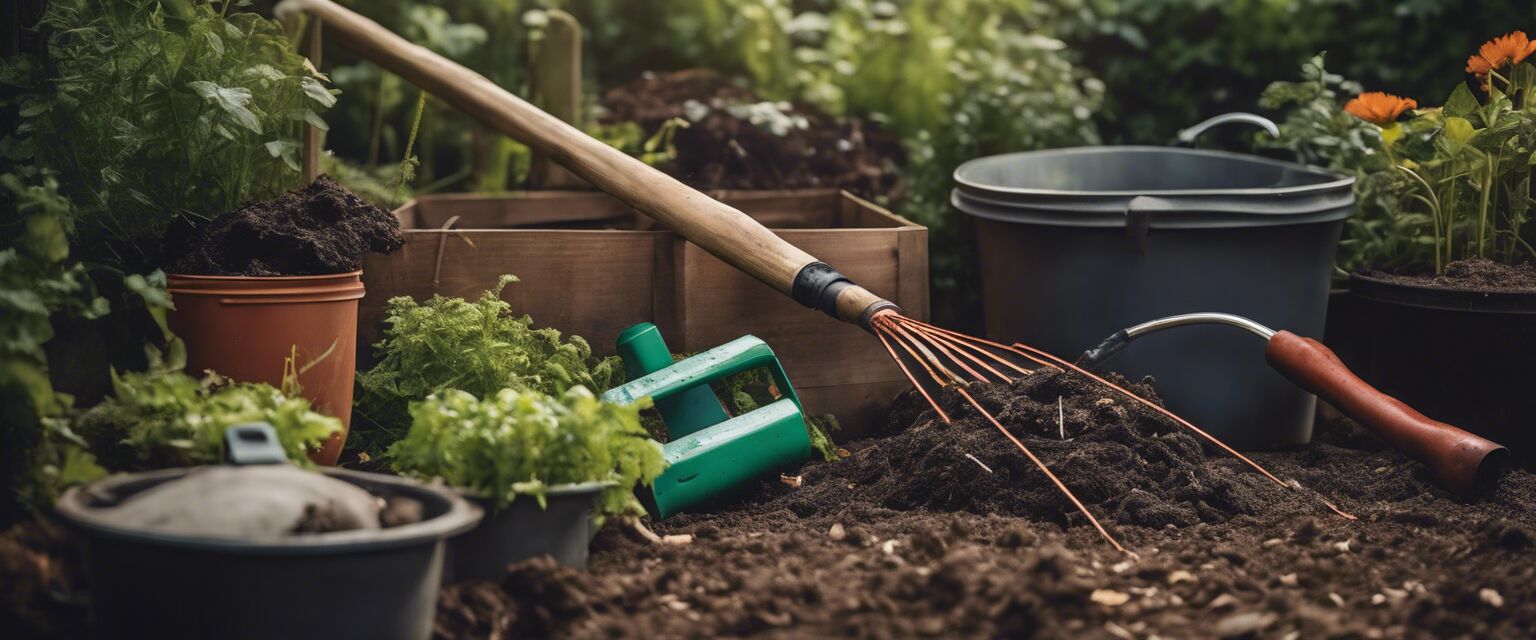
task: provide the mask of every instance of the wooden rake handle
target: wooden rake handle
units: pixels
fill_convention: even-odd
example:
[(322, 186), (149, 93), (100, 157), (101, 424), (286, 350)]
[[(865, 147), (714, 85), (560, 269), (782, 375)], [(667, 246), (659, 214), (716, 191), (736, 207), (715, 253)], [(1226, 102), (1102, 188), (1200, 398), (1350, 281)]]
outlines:
[(417, 85), (462, 112), (527, 145), (727, 263), (805, 305), (869, 329), (869, 319), (878, 311), (897, 307), (856, 284), (812, 256), (775, 235), (743, 212), (713, 199), (650, 166), (603, 143), (508, 92), (486, 78), (434, 52), (403, 39), (377, 23), (329, 0), (285, 0), (275, 8), (279, 16), (301, 11), (322, 19), (326, 26), (326, 35), (342, 46)]

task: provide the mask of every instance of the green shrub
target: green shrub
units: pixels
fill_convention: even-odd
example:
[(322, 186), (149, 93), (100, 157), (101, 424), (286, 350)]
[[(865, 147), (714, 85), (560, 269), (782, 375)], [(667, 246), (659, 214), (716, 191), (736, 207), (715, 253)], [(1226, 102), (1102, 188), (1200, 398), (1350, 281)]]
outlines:
[(491, 498), (501, 507), (521, 496), (533, 496), (543, 507), (546, 489), (566, 483), (613, 482), (614, 486), (604, 491), (595, 509), (599, 514), (645, 514), (634, 494), (636, 484), (648, 486), (665, 468), (661, 445), (649, 438), (640, 423), (639, 412), (649, 404), (623, 405), (601, 401), (585, 388), (575, 385), (556, 398), (537, 391), (500, 390), (482, 399), (463, 391), (450, 389), (411, 404), (411, 427), (407, 436), (390, 447), (389, 456), (395, 471), (424, 478), (441, 478), (452, 486), (465, 488)]
[(355, 426), (353, 447), (375, 456), (404, 434), (411, 423), (408, 404), (449, 389), (463, 390), (478, 397), (488, 397), (503, 389), (538, 392), (558, 396), (576, 385), (601, 393), (622, 380), (623, 368), (619, 358), (593, 359), (590, 346), (579, 335), (563, 339), (559, 331), (549, 328), (533, 329), (529, 316), (513, 316), (510, 305), (500, 298), (501, 291), (517, 278), (503, 275), (498, 286), (474, 301), (438, 296), (421, 303), (407, 297), (390, 299), (385, 321), (384, 339), (375, 345), (376, 364), (369, 370), (358, 374), (357, 416), (366, 421)]
[(299, 143), (304, 123), (326, 128), (319, 114), (336, 99), (292, 47), (277, 22), (236, 10), (231, 2), (161, 2), (154, 0), (52, 0), (38, 27), (49, 35), (43, 56), (11, 56), (0, 70), (0, 82), (22, 89), (19, 97), (5, 103), (19, 114), (20, 124), (0, 141), (0, 154), (9, 172), (31, 176), (49, 171), (58, 177), (61, 193), (73, 203), (79, 259), (144, 273), (159, 267), (161, 237), (175, 224), (196, 225), (251, 200), (275, 195), (300, 183)]
[(220, 463), (226, 428), (243, 423), (264, 422), (272, 424), (289, 459), (301, 465), (310, 465), (306, 452), (342, 430), (340, 419), (312, 412), (309, 401), (266, 384), (233, 382), (212, 374), (198, 380), (182, 372), (159, 371), (114, 374), (115, 394), (81, 416), (75, 428), (103, 464), (114, 470), (132, 470)]

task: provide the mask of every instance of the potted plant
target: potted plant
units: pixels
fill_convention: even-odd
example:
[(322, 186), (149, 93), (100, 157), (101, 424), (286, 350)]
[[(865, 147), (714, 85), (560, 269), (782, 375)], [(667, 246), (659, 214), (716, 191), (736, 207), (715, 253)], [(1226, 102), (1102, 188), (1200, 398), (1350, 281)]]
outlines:
[(1431, 415), (1506, 444), (1523, 463), (1536, 459), (1536, 436), (1523, 426), (1536, 409), (1531, 390), (1536, 378), (1526, 356), (1536, 352), (1536, 258), (1530, 225), (1532, 168), (1536, 163), (1536, 61), (1528, 61), (1536, 46), (1522, 31), (1489, 40), (1468, 60), (1466, 71), (1475, 76), (1477, 90), (1459, 85), (1439, 108), (1419, 108), (1414, 100), (1377, 92), (1360, 94), (1344, 106), (1346, 112), (1364, 122), (1372, 134), (1365, 141), (1388, 204), (1380, 224), (1353, 238), (1376, 247), (1373, 265), (1350, 274), (1350, 288), (1366, 331), (1354, 352), (1356, 370), (1382, 390)]
[[(307, 181), (299, 157), (307, 131), (326, 128), (320, 114), (337, 101), (325, 78), (298, 54), (280, 24), (232, 3), (142, 0), (62, 0), (48, 3), (36, 27), (46, 38), (36, 53), (4, 60), (5, 83), (22, 89), (3, 103), (16, 107), (18, 126), (0, 138), (5, 153), (0, 168), (12, 184), (55, 184), (64, 219), (56, 225), (105, 298), (88, 319), (60, 323), (60, 387), (89, 403), (113, 391), (106, 371), (144, 369), (143, 342), (159, 343), (166, 319), (187, 345), (186, 363), (195, 376), (207, 368), (244, 382), (281, 383), (285, 357), (295, 356), (302, 393), (321, 411), (348, 420), (358, 298), (362, 297), (359, 256), (334, 251), (337, 224), (319, 224), (342, 214), (329, 204), (357, 199), (343, 192), (308, 219), (293, 216), (293, 231), (250, 225), (250, 209)], [(372, 218), (390, 226), (364, 238), (384, 238), (387, 246), (365, 241), (363, 249), (393, 248), (401, 242), (391, 216), (379, 209)], [(104, 312), (146, 307), (154, 314), (154, 324)], [(342, 442), (336, 437), (316, 459), (333, 463)], [(287, 268), (307, 252), (333, 259)], [(196, 259), (209, 256), (241, 264), (238, 268)], [(210, 232), (246, 242), (221, 244)]]
[(447, 390), (410, 405), (412, 424), (407, 436), (390, 447), (388, 455), (395, 472), (425, 478), (439, 478), (458, 489), (488, 514), (478, 527), (453, 542), (450, 575), (453, 580), (498, 579), (509, 563), (547, 553), (563, 564), (585, 568), (590, 537), (589, 523), (608, 515), (645, 514), (634, 494), (636, 485), (649, 485), (665, 468), (662, 449), (641, 426), (639, 412), (649, 403), (626, 405), (601, 401), (585, 388), (576, 385), (557, 397), (534, 391), (502, 390), (481, 399), (461, 390)]

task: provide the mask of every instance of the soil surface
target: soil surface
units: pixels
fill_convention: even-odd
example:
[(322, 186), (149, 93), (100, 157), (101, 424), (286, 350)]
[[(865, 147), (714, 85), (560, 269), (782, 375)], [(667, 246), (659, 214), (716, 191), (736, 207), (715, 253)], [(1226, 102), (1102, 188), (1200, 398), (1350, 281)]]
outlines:
[[(1132, 554), (1115, 551), (1018, 450), (953, 397), (943, 400), (957, 420), (946, 425), (909, 393), (893, 411), (891, 424), (912, 426), (892, 435), (848, 444), (852, 457), (836, 463), (811, 462), (799, 472), (799, 487), (775, 480), (731, 505), (654, 524), (659, 534), (692, 537), (686, 544), (655, 544), (622, 528), (609, 527), (596, 540), (588, 573), (556, 566), (546, 557), (511, 566), (504, 581), (455, 584), (442, 594), (437, 625), (438, 637), (779, 637), (1306, 638), (1533, 637), (1536, 622), (1536, 476), (1516, 471), (1478, 502), (1464, 503), (1433, 487), (1424, 469), (1345, 424), (1318, 430), (1323, 441), (1295, 451), (1255, 454), (1253, 460), (1306, 491), (1280, 486), (1147, 409), (1074, 376), (1039, 373), (1013, 385), (974, 389), (979, 399), (1063, 480)], [(1359, 518), (1352, 521), (1330, 512), (1320, 494)]]
[[(847, 445), (852, 455), (838, 462), (810, 462), (793, 477), (772, 480), (724, 505), (651, 524), (671, 542), (656, 543), (625, 526), (605, 528), (594, 543), (590, 571), (563, 568), (544, 557), (511, 566), (501, 582), (466, 582), (444, 588), (435, 629), (442, 638), (571, 637), (735, 637), (1344, 638), (1530, 638), (1536, 632), (1536, 476), (1517, 470), (1477, 501), (1465, 502), (1436, 489), (1423, 468), (1345, 423), (1320, 425), (1315, 444), (1295, 450), (1254, 454), (1253, 459), (1294, 488), (1278, 485), (1145, 407), (1071, 374), (1039, 373), (1008, 386), (972, 387), (972, 393), (1058, 475), (1131, 553), (1113, 549), (1017, 449), (952, 395), (940, 399), (956, 421), (946, 425), (913, 393), (899, 398), (889, 420), (893, 432)], [(83, 617), (78, 589), (70, 589), (67, 548), (24, 529), (0, 536), (0, 596), (25, 630), (75, 629)], [(1328, 510), (1323, 496), (1359, 519), (1351, 521)]]
[(1373, 278), (1406, 285), (1439, 289), (1481, 292), (1536, 292), (1536, 265), (1528, 262), (1515, 265), (1508, 265), (1481, 258), (1473, 258), (1449, 263), (1443, 274), (1408, 275), (1377, 271), (1366, 274)]
[(712, 71), (700, 69), (648, 75), (607, 92), (602, 99), (605, 123), (635, 122), (650, 136), (672, 118), (682, 118), (691, 124), (675, 133), (676, 159), (660, 168), (699, 189), (780, 189), (826, 187), (843, 188), (866, 197), (896, 195), (900, 187), (896, 169), (904, 156), (898, 138), (872, 123), (852, 118), (836, 118), (805, 104), (765, 101), (749, 90)]
[(186, 237), (167, 237), (168, 253), (167, 272), (195, 275), (276, 276), (324, 275), (360, 270), (363, 257), (368, 252), (389, 253), (401, 247), (404, 240), (394, 215), (364, 200), (327, 176), (321, 176), (313, 183), (270, 200), (250, 203), (200, 226)]

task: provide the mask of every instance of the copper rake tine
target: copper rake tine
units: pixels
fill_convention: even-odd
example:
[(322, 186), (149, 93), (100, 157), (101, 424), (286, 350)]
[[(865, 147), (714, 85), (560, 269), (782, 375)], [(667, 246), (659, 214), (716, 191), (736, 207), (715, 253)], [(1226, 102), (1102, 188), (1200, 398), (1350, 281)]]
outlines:
[[(967, 366), (953, 355), (951, 337), (936, 337), (935, 333), (913, 323), (901, 323), (902, 317), (895, 314), (888, 314), (872, 322), (876, 333), (904, 373), (945, 422), (953, 423), (948, 415), (918, 381), (891, 345), (895, 343), (916, 360), (941, 388), (952, 389), (1021, 451), (1068, 499), (1088, 520), (1106, 541), (1121, 553), (1129, 553), (1109, 532), (1064, 483), (1018, 438), (1009, 431), (966, 390), (967, 381), (955, 374), (939, 360), (934, 350), (943, 353), (980, 382), (989, 382), (986, 377)], [(938, 375), (936, 370), (945, 372), (945, 378)], [(1004, 383), (1009, 379), (998, 373)]]
[[(1126, 388), (1042, 350), (1020, 343), (1004, 344), (942, 328), (889, 311), (873, 319), (871, 325), (891, 356), (928, 403), (947, 424), (953, 421), (905, 360), (912, 360), (939, 388), (953, 390), (1029, 458), (1117, 550), (1126, 551), (1060, 479), (1017, 437), (1009, 431), (968, 392), (966, 387), (973, 382), (1006, 382), (1034, 373), (1018, 363), (1026, 361), (1040, 367), (1078, 374), (1169, 419), (1232, 456), (1276, 484), (1291, 490), (1305, 491), (1300, 485), (1283, 481), (1254, 461), (1187, 420)], [(1337, 515), (1352, 520), (1356, 518), (1320, 496), (1314, 496)]]

